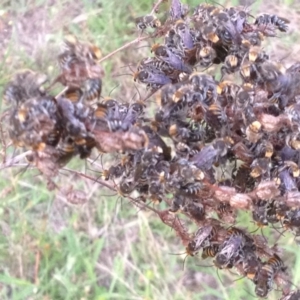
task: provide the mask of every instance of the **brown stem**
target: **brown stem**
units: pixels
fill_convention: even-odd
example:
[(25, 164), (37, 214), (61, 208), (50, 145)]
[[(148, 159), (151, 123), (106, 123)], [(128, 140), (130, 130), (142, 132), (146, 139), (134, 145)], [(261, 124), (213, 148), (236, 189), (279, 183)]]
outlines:
[(156, 13), (157, 13), (159, 7), (164, 0), (158, 0), (156, 4), (154, 5), (152, 10), (150, 14), (152, 15)]
[(133, 45), (140, 42), (140, 41), (145, 40), (151, 37), (152, 36), (147, 36), (143, 37), (139, 37), (132, 41), (127, 43), (127, 44), (124, 45), (117, 49), (105, 56), (97, 62), (100, 63), (106, 60), (117, 53), (131, 46), (132, 45)]

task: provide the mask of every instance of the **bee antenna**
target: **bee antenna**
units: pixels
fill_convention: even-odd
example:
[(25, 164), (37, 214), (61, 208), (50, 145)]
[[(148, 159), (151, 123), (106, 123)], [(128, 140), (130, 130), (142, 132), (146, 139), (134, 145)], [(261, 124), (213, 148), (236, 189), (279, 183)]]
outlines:
[(284, 236), (284, 233), (286, 230), (282, 232), (280, 232), (272, 223), (272, 228), (277, 232), (279, 233), (279, 237)]
[(222, 284), (224, 286), (223, 280), (222, 282), (220, 275), (219, 277), (219, 271), (218, 273), (219, 269), (217, 267), (217, 274), (218, 278)]
[(134, 64), (130, 64), (120, 67), (120, 69), (128, 67), (130, 68), (130, 66), (134, 66)]
[(144, 102), (156, 93), (159, 89), (152, 91), (141, 101)]
[(118, 87), (121, 85), (119, 84), (117, 84), (109, 93), (109, 97), (113, 91)]
[[(214, 265), (206, 265), (208, 266), (200, 265), (196, 264), (196, 266), (204, 267), (205, 268), (210, 267), (214, 267)], [(221, 280), (221, 282), (222, 282), (222, 281)]]
[(185, 252), (181, 253), (167, 253), (170, 255), (179, 255), (188, 254)]
[(141, 95), (136, 85), (134, 83), (134, 86), (136, 89), (139, 96), (140, 101), (141, 99)]
[(212, 3), (218, 5), (224, 8), (225, 10), (226, 8), (226, 7), (216, 1), (212, 0), (209, 1)]
[(239, 278), (232, 281), (234, 282), (238, 281), (246, 277), (247, 276), (243, 276)]
[(133, 76), (133, 74), (123, 73), (125, 74), (120, 74), (112, 75), (113, 78), (122, 76), (126, 75)]
[(187, 253), (183, 261), (183, 269), (184, 271), (185, 263), (185, 262), (187, 258), (189, 255)]

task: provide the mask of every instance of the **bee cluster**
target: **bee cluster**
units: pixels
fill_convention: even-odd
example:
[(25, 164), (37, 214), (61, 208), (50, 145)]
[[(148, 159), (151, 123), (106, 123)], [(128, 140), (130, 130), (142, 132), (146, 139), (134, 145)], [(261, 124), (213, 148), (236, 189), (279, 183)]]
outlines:
[[(137, 128), (129, 128), (135, 113), (139, 113), (139, 105), (123, 106), (122, 116), (124, 120), (118, 120), (119, 110), (118, 102), (112, 99), (105, 102), (105, 104), (99, 103), (96, 108), (91, 105), (92, 100), (99, 99), (101, 93), (103, 72), (101, 67), (97, 62), (100, 56), (100, 49), (93, 45), (81, 43), (71, 35), (65, 39), (63, 51), (58, 58), (61, 73), (45, 91), (43, 86), (48, 80), (47, 75), (29, 70), (21, 70), (15, 74), (4, 90), (4, 98), (10, 106), (8, 133), (14, 145), (32, 150), (27, 156), (28, 160), (39, 168), (42, 173), (48, 178), (57, 175), (59, 169), (68, 163), (72, 157), (79, 155), (81, 159), (89, 157), (93, 148), (97, 147), (99, 151), (111, 151), (125, 149), (138, 149), (144, 147), (146, 135)], [(50, 94), (49, 89), (57, 82), (62, 83), (65, 87), (64, 91), (55, 97)], [(121, 127), (126, 130), (125, 134), (118, 132), (111, 134), (110, 130), (116, 131)]]
[[(278, 31), (286, 32), (288, 28), (286, 20), (275, 15), (261, 14), (250, 23), (250, 13), (244, 8), (238, 7), (224, 8), (208, 4), (201, 4), (189, 15), (189, 9), (178, 0), (172, 0), (168, 18), (163, 25), (153, 13), (136, 19), (137, 28), (143, 31), (149, 27), (155, 28), (155, 37), (164, 37), (164, 42), (151, 47), (154, 56), (143, 59), (138, 65), (134, 80), (146, 85), (153, 92), (160, 90), (154, 119), (146, 115), (147, 101), (123, 102), (108, 97), (100, 101), (103, 72), (98, 62), (101, 55), (99, 48), (79, 41), (73, 37), (66, 37), (63, 50), (59, 57), (60, 74), (47, 89), (43, 88), (48, 76), (28, 70), (18, 72), (8, 84), (3, 95), (9, 104), (9, 134), (15, 146), (22, 147), (32, 150), (28, 158), (49, 180), (77, 154), (82, 159), (89, 157), (93, 149), (101, 153), (121, 152), (118, 162), (101, 171), (103, 180), (111, 181), (122, 195), (155, 212), (164, 223), (174, 229), (185, 246), (187, 255), (195, 256), (202, 250), (202, 259), (213, 257), (214, 265), (219, 269), (235, 269), (254, 283), (257, 297), (266, 297), (273, 288), (274, 283), (283, 288), (283, 299), (297, 299), (298, 291), (291, 292), (286, 268), (275, 247), (270, 248), (264, 237), (235, 226), (237, 213), (242, 210), (251, 212), (254, 221), (259, 227), (278, 224), (300, 237), (300, 173), (299, 166), (300, 134), (300, 105), (298, 101), (300, 93), (300, 64), (295, 64), (287, 68), (273, 60), (261, 47), (265, 37), (275, 37)], [(179, 212), (200, 227), (192, 236), (178, 216)], [(197, 72), (197, 68), (211, 68), (220, 64), (221, 79), (217, 80), (207, 73)], [(66, 87), (57, 97), (50, 94), (50, 87), (57, 82)], [(163, 201), (169, 205), (168, 209), (159, 211), (159, 204)], [(158, 205), (156, 209), (147, 204), (148, 199)], [(235, 76), (232, 81), (223, 79), (229, 76)]]

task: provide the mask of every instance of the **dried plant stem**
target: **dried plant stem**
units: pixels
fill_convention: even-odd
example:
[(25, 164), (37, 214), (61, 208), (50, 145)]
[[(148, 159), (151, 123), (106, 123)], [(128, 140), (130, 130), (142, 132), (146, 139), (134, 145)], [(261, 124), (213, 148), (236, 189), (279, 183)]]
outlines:
[(32, 153), (32, 152), (33, 151), (29, 150), (14, 157), (9, 160), (8, 160), (0, 166), (0, 170), (4, 169), (11, 166), (16, 163), (17, 163), (21, 160), (23, 159), (28, 155)]
[(158, 0), (157, 3), (155, 3), (152, 10), (150, 14), (152, 15), (156, 13), (157, 13), (158, 9), (162, 2), (166, 1), (164, 0)]
[(67, 171), (68, 171), (83, 177), (94, 181), (96, 183), (98, 183), (104, 186), (113, 191), (117, 192), (113, 185), (111, 185), (108, 183), (100, 179), (96, 179), (93, 177), (85, 174), (81, 172), (76, 171), (71, 169), (65, 168), (61, 169)]
[(117, 49), (105, 56), (97, 62), (100, 63), (106, 60), (117, 53), (137, 43), (138, 43), (143, 40), (149, 39), (152, 36), (147, 36), (143, 37), (139, 37), (130, 42), (129, 42), (126, 44)]

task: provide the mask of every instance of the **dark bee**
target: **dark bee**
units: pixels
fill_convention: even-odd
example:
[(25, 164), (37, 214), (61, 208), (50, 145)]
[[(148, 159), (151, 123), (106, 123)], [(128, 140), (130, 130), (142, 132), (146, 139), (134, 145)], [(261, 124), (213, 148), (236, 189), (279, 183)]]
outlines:
[(254, 178), (256, 178), (261, 177), (266, 178), (270, 177), (270, 160), (267, 158), (256, 158), (252, 163), (250, 167), (252, 168), (250, 175), (251, 176)]
[(224, 221), (225, 222), (230, 223), (234, 223), (234, 221), (236, 217), (236, 211), (231, 207), (229, 203), (223, 203), (219, 204), (216, 211), (219, 218), (219, 219)]
[(173, 202), (172, 200), (172, 205), (169, 210), (170, 212), (174, 213), (178, 212), (184, 208), (186, 204), (186, 200), (184, 196), (179, 194), (175, 194), (174, 197)]
[(154, 44), (151, 49), (151, 52), (154, 52), (155, 56), (159, 59), (167, 63), (175, 69), (189, 74), (193, 72), (192, 71), (191, 69), (188, 65), (184, 63), (182, 59), (165, 46), (164, 45)]
[(221, 69), (222, 79), (225, 75), (226, 74), (230, 74), (235, 72), (239, 69), (240, 65), (239, 59), (237, 56), (233, 55), (227, 55), (225, 59), (224, 64)]
[(159, 58), (153, 57), (149, 57), (151, 58), (145, 58), (140, 61), (137, 67), (137, 71), (139, 72), (145, 70), (147, 70), (154, 73), (162, 73), (168, 76), (169, 76), (173, 75), (174, 71), (174, 68), (173, 68), (167, 63), (158, 59)]
[(244, 247), (243, 249), (242, 262), (242, 267), (246, 277), (252, 280), (253, 280), (258, 271), (261, 267), (261, 261), (260, 259), (252, 249), (248, 247)]
[[(96, 89), (99, 94), (101, 83), (100, 79), (103, 75), (103, 69), (97, 64), (97, 60), (102, 56), (100, 49), (92, 44), (79, 42), (76, 37), (71, 36), (67, 36), (64, 41), (64, 51), (58, 57), (61, 73), (54, 81), (51, 86), (55, 84), (56, 82), (60, 82), (64, 85), (69, 87), (80, 88), (85, 84), (89, 87), (89, 91)], [(95, 79), (96, 81), (85, 83), (88, 79)]]
[(84, 83), (84, 89), (83, 87), (84, 92), (84, 96), (83, 94), (84, 99), (88, 101), (97, 100), (100, 98), (102, 89), (102, 80), (99, 78), (90, 78), (92, 79), (87, 79)]
[(268, 261), (268, 262), (263, 264), (256, 274), (255, 278), (253, 280), (256, 286), (255, 287), (255, 292), (258, 297), (266, 297), (271, 290), (272, 290), (274, 282), (274, 278), (277, 272), (280, 270), (284, 269), (284, 266), (282, 261), (275, 253)]
[(224, 243), (220, 245), (220, 248), (218, 253), (214, 261), (215, 266), (220, 269), (227, 268), (232, 268), (235, 263), (240, 259), (238, 254), (242, 247), (243, 247), (244, 241), (243, 237), (238, 235), (232, 235)]
[(204, 219), (205, 215), (205, 211), (203, 205), (199, 203), (192, 202), (188, 202), (184, 207), (183, 209), (187, 214), (191, 216), (191, 218), (198, 222), (202, 221)]
[(286, 19), (279, 17), (277, 15), (263, 14), (262, 14), (256, 18), (254, 24), (259, 26), (260, 25), (268, 25), (270, 24), (276, 26), (280, 31), (285, 32), (288, 30), (288, 25), (286, 24), (290, 22)]
[(179, 1), (181, 0), (172, 0), (171, 3), (169, 13), (171, 20), (185, 19), (184, 18), (188, 12), (188, 6), (184, 5)]
[(185, 194), (188, 195), (195, 195), (199, 193), (203, 187), (202, 187), (201, 183), (197, 182), (195, 183), (189, 183), (181, 187), (180, 190), (181, 191)]
[(40, 73), (29, 70), (18, 71), (13, 77), (10, 81), (5, 88), (3, 93), (4, 99), (8, 104), (12, 104), (16, 106), (20, 104), (33, 97), (44, 96), (45, 92), (42, 86), (44, 84), (47, 82), (48, 78), (45, 74)]
[(164, 74), (162, 73), (156, 73), (152, 72), (149, 70), (146, 69), (135, 73), (134, 76), (134, 81), (137, 81), (142, 83), (147, 84), (147, 88), (153, 89), (155, 90), (160, 88), (164, 85), (168, 84), (172, 82), (172, 80)]
[(241, 230), (237, 228), (233, 227), (228, 230), (227, 235), (228, 233), (228, 238), (224, 240), (224, 242), (220, 245), (218, 254), (216, 256), (214, 263), (218, 269), (231, 268), (242, 259), (240, 253), (243, 249), (246, 244), (249, 248), (253, 247), (254, 241), (250, 238)]
[(213, 226), (209, 225), (206, 225), (206, 226), (199, 228), (194, 237), (190, 242), (187, 247), (186, 250), (189, 255), (193, 256), (197, 254), (201, 248), (204, 248), (209, 246), (210, 245), (210, 241), (216, 234), (216, 230)]
[(208, 67), (212, 65), (215, 61), (217, 58), (217, 54), (215, 50), (211, 47), (209, 46), (205, 46), (207, 47), (199, 48), (197, 49), (196, 56), (196, 61), (203, 67)]
[(142, 31), (149, 27), (153, 28), (157, 28), (161, 26), (161, 22), (159, 21), (155, 15), (148, 15), (136, 18), (135, 19), (135, 23), (137, 28)]
[(259, 227), (267, 226), (268, 225), (267, 214), (267, 202), (263, 200), (258, 200), (254, 202), (252, 217), (253, 219)]
[(61, 167), (66, 165), (78, 152), (75, 144), (73, 139), (70, 137), (66, 137), (58, 144), (57, 149), (57, 156), (56, 163)]
[(32, 149), (39, 148), (43, 144), (55, 146), (59, 140), (61, 131), (61, 125), (59, 121), (60, 116), (56, 101), (51, 96), (45, 96), (40, 98), (31, 98), (23, 103), (17, 109), (13, 109), (11, 113), (10, 120), (9, 134), (15, 145), (28, 147)]
[(179, 20), (175, 23), (174, 28), (174, 30), (176, 34), (180, 37), (182, 46), (182, 49), (187, 50), (189, 50), (193, 48), (194, 46), (193, 38), (190, 31), (189, 26), (183, 20)]

